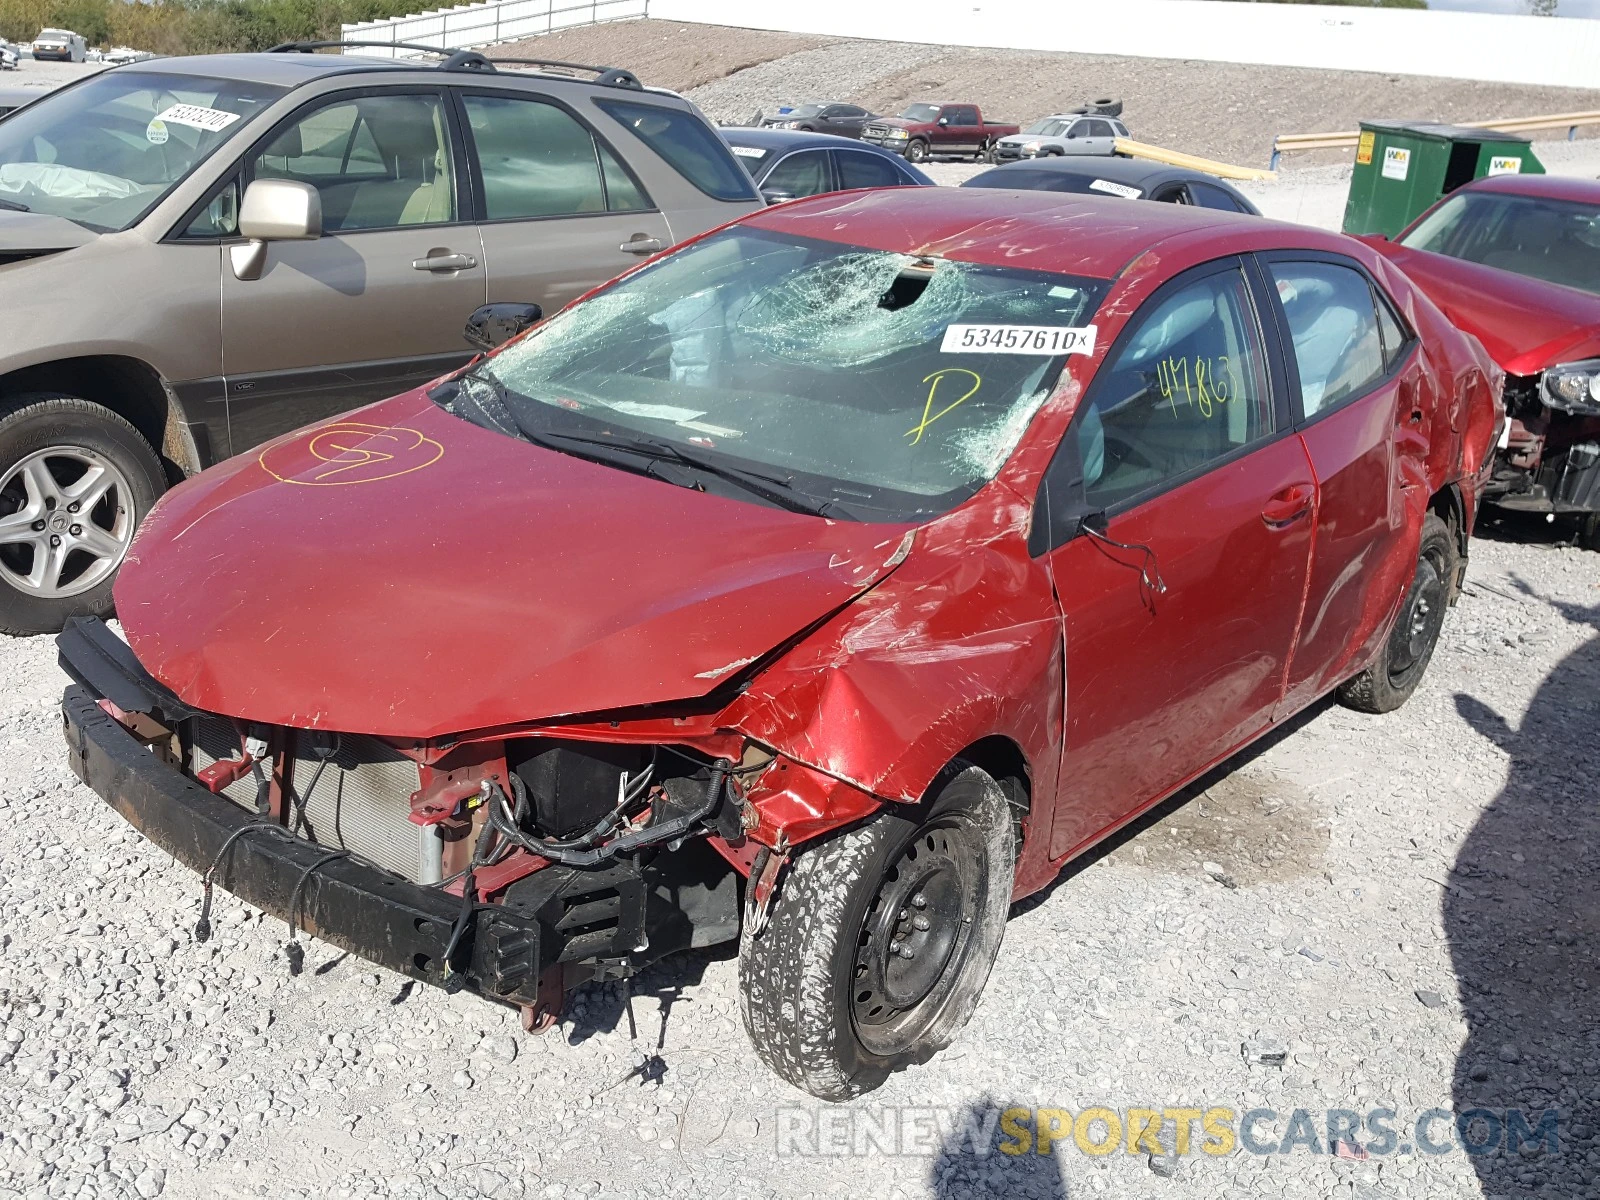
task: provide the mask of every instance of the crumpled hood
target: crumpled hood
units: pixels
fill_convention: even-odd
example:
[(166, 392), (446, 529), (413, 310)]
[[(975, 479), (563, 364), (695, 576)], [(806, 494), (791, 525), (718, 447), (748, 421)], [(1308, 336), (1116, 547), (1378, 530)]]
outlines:
[(0, 206), (0, 255), (21, 253), (58, 251), (87, 245), (95, 241), (98, 235), (76, 223), (61, 217), (37, 213), (13, 211)]
[(416, 391), (298, 432), (201, 474), (170, 492), (142, 526), (116, 587), (117, 607), (128, 641), (146, 669), (191, 705), (250, 721), (413, 738), (701, 696), (879, 579), (897, 563), (906, 527), (833, 522), (689, 490), (528, 445), (454, 418)]
[(1413, 250), (1379, 238), (1361, 238), (1400, 267), (1459, 328), (1478, 337), (1493, 359), (1510, 375), (1532, 376), (1561, 363), (1600, 356), (1600, 298), (1572, 289), (1426, 251)]

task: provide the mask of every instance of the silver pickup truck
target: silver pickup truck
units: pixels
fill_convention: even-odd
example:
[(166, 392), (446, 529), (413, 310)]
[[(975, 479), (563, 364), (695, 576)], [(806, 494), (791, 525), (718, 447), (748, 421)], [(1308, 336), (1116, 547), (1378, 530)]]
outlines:
[(1116, 139), (1132, 136), (1120, 118), (1102, 113), (1071, 113), (1052, 115), (1039, 119), (1018, 133), (998, 140), (993, 146), (993, 161), (998, 162), (1014, 161), (1019, 159), (1054, 156), (1108, 156), (1114, 153)]

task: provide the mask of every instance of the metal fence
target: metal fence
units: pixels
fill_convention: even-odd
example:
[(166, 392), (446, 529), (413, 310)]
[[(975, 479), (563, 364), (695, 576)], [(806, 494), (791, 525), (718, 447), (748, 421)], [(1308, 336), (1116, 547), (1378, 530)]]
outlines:
[[(342, 25), (342, 37), (346, 40), (416, 42), (448, 49), (477, 47), (550, 33), (562, 29), (648, 16), (649, 0), (498, 0), (490, 3), (470, 4), (428, 11), (391, 19)], [(408, 57), (410, 53), (402, 49), (386, 51), (381, 47), (361, 47), (350, 52), (369, 56)]]

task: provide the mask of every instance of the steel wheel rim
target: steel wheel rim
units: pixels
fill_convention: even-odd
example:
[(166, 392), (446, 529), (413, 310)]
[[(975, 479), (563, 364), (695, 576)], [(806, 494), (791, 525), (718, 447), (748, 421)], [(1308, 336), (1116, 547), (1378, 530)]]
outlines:
[(1391, 638), (1390, 668), (1389, 675), (1392, 683), (1400, 681), (1426, 657), (1442, 623), (1446, 605), (1443, 573), (1431, 554), (1425, 554), (1419, 562), (1417, 571)]
[(0, 578), (16, 590), (45, 601), (70, 597), (93, 589), (112, 575), (124, 559), (133, 536), (135, 517), (129, 480), (108, 458), (84, 447), (56, 446), (35, 452), (18, 461), (0, 479)]
[(969, 823), (954, 819), (919, 828), (884, 874), (878, 891), (865, 916), (858, 940), (851, 983), (852, 1015), (862, 1044), (873, 1053), (892, 1054), (915, 1042), (937, 1018), (964, 966), (982, 898), (983, 841)]

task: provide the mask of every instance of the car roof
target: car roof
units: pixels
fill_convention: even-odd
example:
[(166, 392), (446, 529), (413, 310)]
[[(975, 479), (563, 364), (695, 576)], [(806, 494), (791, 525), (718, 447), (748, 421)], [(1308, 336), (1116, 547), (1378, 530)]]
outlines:
[(809, 147), (821, 147), (850, 148), (899, 157), (870, 143), (864, 143), (856, 139), (833, 134), (796, 130), (744, 127), (720, 127), (719, 132), (730, 145), (737, 145), (771, 151), (790, 150)]
[(431, 69), (436, 64), (352, 55), (309, 53), (263, 53), (250, 53), (180, 56), (143, 61), (110, 68), (117, 71), (156, 72), (161, 74), (234, 79), (250, 83), (294, 87), (314, 79), (332, 75), (384, 71)]
[(1130, 202), (1112, 197), (1035, 191), (926, 187), (826, 195), (774, 206), (742, 218), (740, 222), (776, 232), (864, 246), (893, 253), (922, 254), (990, 265), (1107, 279), (1114, 278), (1138, 257), (1160, 244), (1175, 262), (1282, 248), (1326, 251), (1366, 261), (1374, 257), (1366, 247), (1343, 235), (1237, 213), (1195, 206)]
[(1216, 182), (1217, 177), (1201, 171), (1146, 160), (1111, 156), (1053, 156), (1010, 163), (995, 167), (992, 172), (1032, 171), (1048, 171), (1140, 187), (1146, 189), (1167, 182), (1192, 180)]
[(1573, 176), (1555, 175), (1509, 174), (1477, 180), (1465, 186), (1464, 190), (1593, 203), (1600, 206), (1600, 181)]

